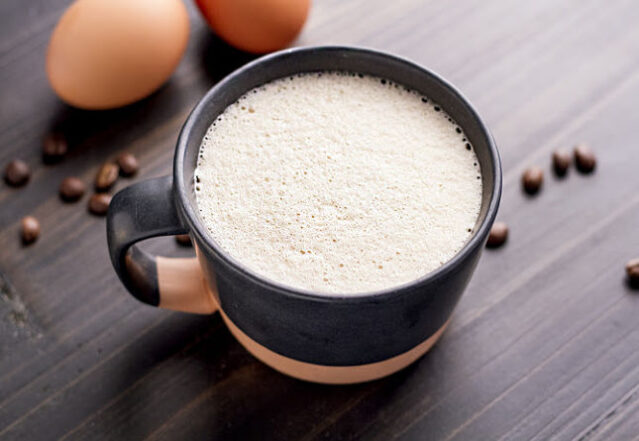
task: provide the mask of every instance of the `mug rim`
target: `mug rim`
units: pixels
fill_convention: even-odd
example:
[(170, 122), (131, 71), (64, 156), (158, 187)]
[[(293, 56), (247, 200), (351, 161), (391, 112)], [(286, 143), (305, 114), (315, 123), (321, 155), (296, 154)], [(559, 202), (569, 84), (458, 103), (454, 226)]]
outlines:
[[(217, 257), (231, 269), (261, 286), (292, 297), (324, 302), (356, 302), (374, 299), (379, 300), (400, 295), (419, 286), (432, 283), (446, 276), (468, 257), (476, 247), (481, 247), (497, 214), (502, 190), (502, 174), (500, 158), (495, 142), (489, 130), (469, 100), (453, 85), (436, 73), (406, 58), (369, 48), (356, 46), (334, 46), (310, 46), (291, 48), (267, 54), (241, 66), (227, 75), (213, 86), (198, 102), (190, 113), (182, 127), (178, 137), (173, 164), (173, 175), (174, 189), (178, 202), (177, 207), (192, 234), (196, 235), (211, 254)], [(209, 102), (236, 77), (264, 63), (297, 54), (320, 52), (323, 51), (365, 55), (387, 58), (434, 78), (441, 86), (457, 97), (478, 125), (486, 142), (493, 169), (491, 194), (485, 217), (461, 249), (451, 258), (438, 268), (408, 282), (380, 290), (350, 293), (321, 293), (285, 284), (268, 278), (250, 269), (219, 246), (208, 233), (189, 198), (183, 170), (189, 137), (196, 120), (200, 118)]]

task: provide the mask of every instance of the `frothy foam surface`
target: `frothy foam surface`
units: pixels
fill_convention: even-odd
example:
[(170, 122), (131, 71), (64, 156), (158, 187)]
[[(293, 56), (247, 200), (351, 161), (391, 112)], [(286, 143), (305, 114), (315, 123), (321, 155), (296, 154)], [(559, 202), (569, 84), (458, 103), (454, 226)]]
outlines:
[(480, 210), (482, 187), (478, 161), (461, 128), (435, 103), (413, 91), (383, 79), (359, 75), (325, 72), (276, 80), (249, 92), (232, 105), (212, 124), (203, 140), (195, 176), (196, 199), (200, 215), (214, 240), (237, 261), (264, 277), (290, 286), (327, 294), (363, 293), (389, 288), (420, 278), (448, 261), (460, 250), (471, 235)]

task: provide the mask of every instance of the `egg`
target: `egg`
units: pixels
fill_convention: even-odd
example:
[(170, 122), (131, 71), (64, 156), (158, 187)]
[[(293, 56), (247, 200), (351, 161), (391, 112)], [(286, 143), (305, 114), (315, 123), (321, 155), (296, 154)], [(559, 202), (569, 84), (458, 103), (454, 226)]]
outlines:
[(47, 51), (46, 68), (48, 79), (53, 89), (60, 98), (69, 104), (84, 109), (109, 109), (129, 104), (149, 95), (160, 87), (171, 75), (177, 66), (186, 48), (189, 32), (189, 21), (187, 11), (181, 0), (77, 0), (66, 10), (52, 33)]
[(265, 53), (286, 47), (300, 32), (307, 18), (310, 7), (310, 0), (196, 0), (198, 7), (209, 24), (219, 37), (238, 49), (254, 53)]

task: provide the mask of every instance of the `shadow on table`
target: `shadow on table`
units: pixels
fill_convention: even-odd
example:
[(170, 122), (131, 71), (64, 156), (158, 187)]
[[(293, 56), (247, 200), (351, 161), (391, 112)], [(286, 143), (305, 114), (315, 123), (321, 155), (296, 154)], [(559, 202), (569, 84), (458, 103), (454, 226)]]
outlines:
[(198, 43), (202, 68), (212, 83), (216, 83), (233, 71), (243, 65), (259, 57), (259, 55), (242, 51), (231, 46), (218, 37), (211, 31), (201, 33)]
[[(407, 412), (418, 403), (429, 403), (429, 394), (435, 384), (435, 375), (450, 356), (437, 345), (423, 358), (395, 375), (376, 381), (357, 385), (331, 386), (303, 382), (279, 373), (254, 358), (231, 335), (218, 314), (203, 316), (157, 311), (168, 316), (160, 324), (133, 341), (117, 362), (115, 380), (111, 382), (118, 399), (92, 421), (93, 428), (108, 438), (116, 435), (121, 439), (255, 440), (308, 439), (350, 439), (361, 434), (364, 438), (382, 427), (399, 428), (394, 412)], [(193, 250), (165, 242), (170, 238), (162, 238), (149, 243), (149, 250), (175, 248), (169, 255), (188, 256)]]
[(142, 135), (151, 129), (163, 123), (166, 119), (170, 118), (181, 105), (183, 100), (179, 84), (172, 78), (158, 90), (144, 99), (123, 107), (105, 110), (85, 110), (76, 108), (60, 103), (57, 111), (53, 112), (49, 125), (50, 131), (63, 133), (68, 141), (71, 156), (84, 153), (96, 149), (109, 149), (112, 144), (120, 144), (112, 148), (122, 148), (122, 144), (126, 144)]
[(171, 314), (165, 324), (153, 330), (129, 347), (119, 363), (117, 384), (126, 389), (107, 411), (98, 415), (92, 423), (93, 430), (127, 439), (140, 439), (150, 435), (150, 439), (264, 440), (273, 439), (296, 439), (311, 435), (309, 439), (331, 437), (338, 431), (342, 437), (348, 438), (364, 429), (378, 418), (391, 403), (414, 392), (423, 380), (416, 372), (431, 369), (427, 358), (388, 378), (360, 385), (332, 386), (313, 384), (293, 379), (277, 372), (253, 358), (228, 332), (218, 315), (208, 317)]
[(639, 280), (637, 279), (631, 279), (627, 276), (625, 280), (625, 285), (627, 289), (636, 294), (639, 295)]

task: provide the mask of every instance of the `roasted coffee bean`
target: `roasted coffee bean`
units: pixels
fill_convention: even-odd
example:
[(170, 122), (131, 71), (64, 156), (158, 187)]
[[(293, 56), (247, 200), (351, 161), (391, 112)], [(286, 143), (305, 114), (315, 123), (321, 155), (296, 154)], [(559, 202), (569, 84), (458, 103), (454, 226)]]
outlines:
[(508, 235), (508, 226), (503, 222), (495, 222), (491, 228), (487, 242), (487, 247), (492, 248), (500, 247), (502, 245), (507, 241)]
[(590, 148), (586, 145), (580, 144), (575, 147), (574, 152), (575, 160), (577, 168), (580, 172), (585, 173), (590, 173), (595, 169), (596, 165), (596, 158), (594, 154)]
[(118, 177), (119, 172), (119, 168), (117, 164), (110, 162), (105, 162), (101, 167), (98, 172), (96, 176), (95, 183), (95, 189), (100, 192), (104, 192), (111, 188), (116, 181)]
[(61, 197), (64, 201), (71, 202), (79, 200), (84, 194), (86, 189), (84, 182), (79, 179), (75, 177), (66, 177), (61, 183), (59, 188), (59, 192)]
[(639, 258), (634, 258), (627, 262), (626, 267), (626, 272), (630, 282), (636, 285), (639, 284)]
[(35, 217), (31, 216), (27, 216), (21, 219), (21, 234), (22, 240), (24, 244), (30, 244), (36, 241), (39, 236), (40, 232), (40, 226), (39, 222)]
[(88, 208), (90, 212), (96, 215), (102, 216), (106, 214), (111, 200), (111, 195), (104, 193), (96, 193), (91, 196), (88, 204)]
[(543, 183), (543, 170), (537, 166), (533, 166), (527, 169), (526, 169), (522, 177), (522, 182), (524, 190), (529, 194), (533, 194), (537, 193), (540, 189)]
[(183, 246), (192, 246), (191, 237), (187, 234), (183, 234), (181, 235), (177, 235), (176, 234), (175, 239), (177, 243)]
[(131, 153), (123, 152), (117, 157), (116, 161), (119, 168), (120, 174), (123, 176), (132, 176), (138, 172), (139, 166), (137, 158)]
[(30, 169), (28, 165), (22, 160), (17, 159), (12, 161), (6, 166), (4, 178), (7, 183), (12, 186), (18, 187), (26, 184), (30, 177)]
[(553, 168), (557, 176), (564, 176), (569, 168), (571, 161), (571, 156), (569, 152), (565, 150), (556, 150), (552, 155)]
[(43, 155), (43, 161), (48, 164), (58, 162), (62, 160), (66, 154), (68, 149), (68, 144), (65, 137), (59, 133), (51, 133), (46, 136), (43, 142), (43, 147), (42, 151)]

